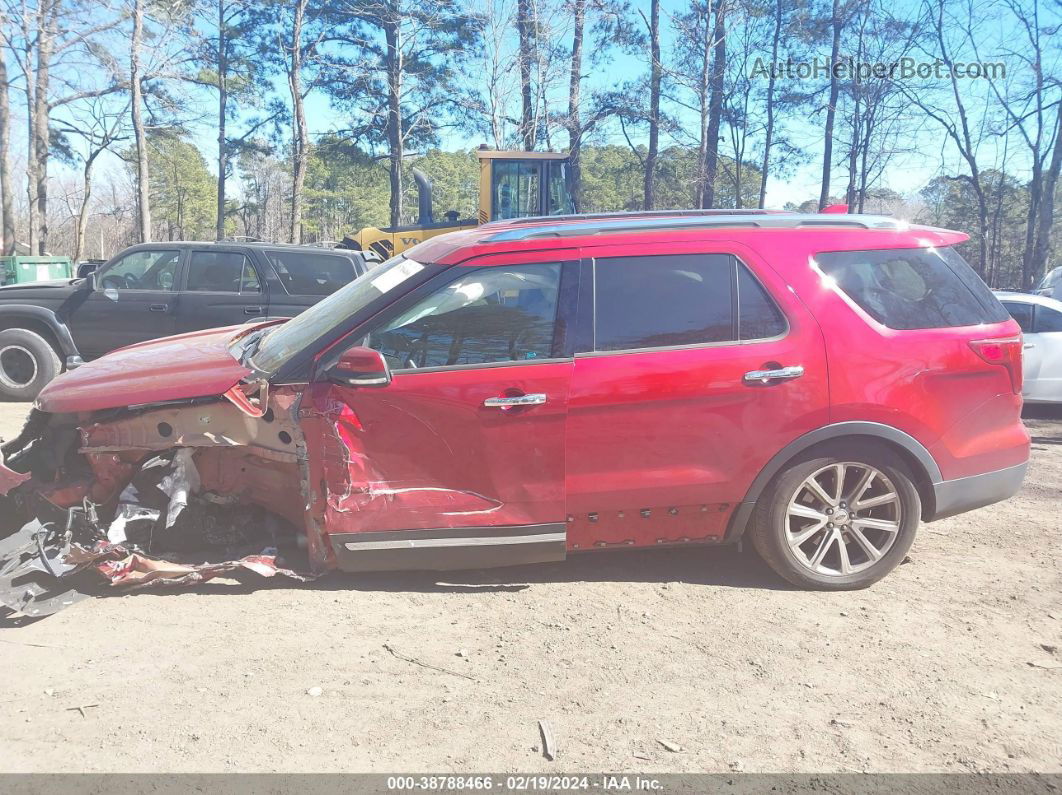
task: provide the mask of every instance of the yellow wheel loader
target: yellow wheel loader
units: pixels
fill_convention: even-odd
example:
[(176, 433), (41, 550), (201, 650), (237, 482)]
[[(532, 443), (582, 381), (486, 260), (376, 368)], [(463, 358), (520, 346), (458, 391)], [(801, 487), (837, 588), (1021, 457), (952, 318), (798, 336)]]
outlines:
[(536, 216), (573, 214), (574, 210), (568, 185), (568, 155), (559, 153), (491, 150), (482, 145), (476, 152), (480, 165), (479, 210), (476, 218), (459, 219), (456, 211), (444, 212), (445, 220), (436, 222), (433, 215), (430, 179), (417, 169), (412, 171), (418, 191), (418, 219), (415, 225), (384, 228), (367, 227), (351, 237), (345, 237), (339, 247), (362, 251), (385, 260), (431, 237), (491, 221)]

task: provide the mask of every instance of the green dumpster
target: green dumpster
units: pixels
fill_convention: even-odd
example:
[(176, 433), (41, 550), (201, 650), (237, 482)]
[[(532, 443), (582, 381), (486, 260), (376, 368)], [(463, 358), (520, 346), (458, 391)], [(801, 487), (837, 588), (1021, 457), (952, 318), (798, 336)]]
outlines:
[(0, 258), (0, 286), (13, 284), (43, 281), (68, 279), (73, 277), (73, 266), (71, 260), (67, 257), (55, 256), (9, 256)]

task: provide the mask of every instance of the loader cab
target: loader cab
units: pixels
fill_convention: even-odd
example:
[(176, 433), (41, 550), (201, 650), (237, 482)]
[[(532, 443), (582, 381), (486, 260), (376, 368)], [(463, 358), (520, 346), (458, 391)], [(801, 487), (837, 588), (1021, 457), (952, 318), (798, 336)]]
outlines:
[(569, 215), (575, 212), (569, 187), (570, 172), (567, 154), (544, 152), (510, 152), (481, 149), (476, 152), (480, 163), (480, 194), (479, 223), (528, 217), (559, 215)]

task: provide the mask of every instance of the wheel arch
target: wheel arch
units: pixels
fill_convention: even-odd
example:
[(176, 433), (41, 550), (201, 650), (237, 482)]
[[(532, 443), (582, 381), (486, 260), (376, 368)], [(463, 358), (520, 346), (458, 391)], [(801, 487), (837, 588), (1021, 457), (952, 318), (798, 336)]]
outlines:
[(745, 496), (732, 513), (724, 539), (726, 543), (740, 540), (748, 526), (755, 504), (774, 478), (793, 461), (817, 447), (840, 441), (864, 441), (895, 452), (910, 469), (922, 503), (922, 518), (932, 517), (935, 513), (935, 485), (943, 481), (939, 467), (926, 447), (909, 434), (894, 427), (880, 423), (853, 421), (823, 426), (792, 441), (770, 459), (753, 481)]
[(67, 326), (59, 320), (55, 312), (44, 307), (29, 305), (0, 305), (0, 330), (20, 328), (39, 334), (55, 349), (64, 364), (67, 358), (79, 356), (78, 351)]

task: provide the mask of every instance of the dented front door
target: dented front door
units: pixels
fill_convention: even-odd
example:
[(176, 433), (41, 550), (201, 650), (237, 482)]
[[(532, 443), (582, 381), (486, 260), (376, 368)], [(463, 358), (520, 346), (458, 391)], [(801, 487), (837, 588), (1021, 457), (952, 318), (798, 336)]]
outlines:
[(391, 384), (381, 388), (314, 384), (301, 414), (313, 414), (308, 441), (322, 477), (317, 513), (328, 551), (339, 568), (349, 570), (472, 568), (563, 559), (565, 548), (564, 446), (569, 387), (573, 365), (556, 336), (561, 264), (540, 264), (475, 269), (459, 268), (442, 288), (379, 325), (369, 334), (369, 344), (384, 354), (394, 372)]

